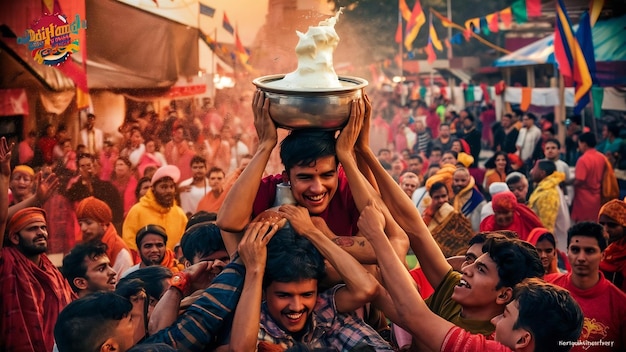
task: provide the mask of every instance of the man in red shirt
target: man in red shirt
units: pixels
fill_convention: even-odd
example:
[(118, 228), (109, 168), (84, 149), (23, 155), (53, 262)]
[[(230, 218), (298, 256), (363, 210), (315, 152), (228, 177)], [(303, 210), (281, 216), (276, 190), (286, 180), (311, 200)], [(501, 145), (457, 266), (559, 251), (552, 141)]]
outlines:
[(626, 347), (626, 294), (620, 290), (606, 279), (600, 269), (600, 263), (607, 245), (602, 225), (592, 222), (582, 222), (571, 227), (568, 232), (568, 258), (572, 268), (571, 272), (567, 274), (551, 274), (546, 276), (545, 280), (567, 289), (580, 305), (584, 314), (584, 327), (578, 343), (571, 351), (623, 351)]

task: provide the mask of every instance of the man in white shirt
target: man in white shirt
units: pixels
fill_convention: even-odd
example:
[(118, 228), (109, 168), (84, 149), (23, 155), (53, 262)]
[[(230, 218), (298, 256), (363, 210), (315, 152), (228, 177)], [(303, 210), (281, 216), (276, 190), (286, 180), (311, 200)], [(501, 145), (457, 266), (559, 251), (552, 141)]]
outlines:
[(526, 113), (523, 117), (522, 121), (523, 127), (520, 131), (516, 143), (516, 147), (520, 157), (525, 164), (532, 167), (532, 158), (535, 146), (541, 137), (541, 130), (536, 125), (536, 116), (531, 113)]
[(90, 112), (87, 116), (87, 121), (85, 127), (80, 132), (82, 144), (86, 146), (87, 152), (93, 155), (97, 155), (102, 148), (104, 139), (102, 130), (95, 128), (95, 122), (96, 116)]
[(190, 166), (192, 171), (192, 177), (180, 182), (179, 187), (181, 202), (181, 206), (187, 216), (191, 216), (195, 212), (199, 202), (206, 194), (210, 192), (212, 188), (209, 183), (209, 179), (207, 177), (207, 172), (206, 159), (196, 154), (191, 160)]

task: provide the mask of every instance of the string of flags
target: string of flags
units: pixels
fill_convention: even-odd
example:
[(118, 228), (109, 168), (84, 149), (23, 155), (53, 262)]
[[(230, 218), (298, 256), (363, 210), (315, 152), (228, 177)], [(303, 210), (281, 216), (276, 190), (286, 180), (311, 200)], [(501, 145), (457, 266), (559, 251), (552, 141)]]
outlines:
[[(219, 51), (230, 56), (233, 60), (238, 62), (249, 72), (254, 72), (254, 69), (249, 64), (250, 53), (249, 49), (245, 48), (240, 39), (238, 30), (231, 23), (225, 11), (222, 20), (222, 28), (232, 35), (234, 36), (235, 41), (234, 50), (231, 50), (226, 46), (219, 44), (216, 40), (206, 33), (200, 32), (200, 38), (214, 51)], [(207, 16), (213, 18), (215, 14), (216, 9), (204, 4), (199, 3), (199, 13)]]

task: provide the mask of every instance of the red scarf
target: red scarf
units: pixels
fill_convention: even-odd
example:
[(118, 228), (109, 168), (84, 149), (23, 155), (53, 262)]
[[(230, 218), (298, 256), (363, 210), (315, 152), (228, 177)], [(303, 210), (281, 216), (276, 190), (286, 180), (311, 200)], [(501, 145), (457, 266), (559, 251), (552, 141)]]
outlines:
[(605, 272), (612, 273), (621, 273), (624, 278), (624, 282), (620, 288), (622, 291), (626, 292), (626, 238), (625, 238), (611, 244), (606, 248), (604, 253), (604, 257), (600, 264), (600, 269)]
[(54, 340), (53, 332), (55, 323), (60, 311), (76, 297), (66, 280), (45, 255), (41, 255), (41, 261), (39, 266), (33, 263), (14, 247), (8, 247), (1, 250), (0, 267), (0, 281), (2, 316), (0, 320), (1, 335), (0, 342), (0, 351), (52, 351)]

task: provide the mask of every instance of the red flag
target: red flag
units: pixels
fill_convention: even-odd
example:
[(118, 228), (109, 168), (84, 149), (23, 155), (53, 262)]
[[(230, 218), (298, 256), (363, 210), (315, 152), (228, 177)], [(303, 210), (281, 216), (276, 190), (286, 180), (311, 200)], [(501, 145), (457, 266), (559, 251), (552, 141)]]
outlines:
[(463, 31), (464, 38), (468, 41), (471, 39), (472, 35), (473, 32), (471, 28), (468, 28)]
[(512, 21), (512, 11), (510, 7), (507, 8), (499, 12), (500, 17), (505, 28), (507, 29), (511, 27)]
[(411, 17), (406, 26), (404, 44), (407, 50), (411, 50), (413, 41), (414, 41), (418, 34), (420, 29), (425, 22), (425, 16), (420, 4), (419, 0), (416, 0), (413, 10), (411, 14)]
[(425, 50), (427, 54), (427, 60), (429, 64), (432, 64), (437, 58), (433, 48), (432, 43), (428, 43), (428, 44), (425, 48)]
[(235, 36), (236, 52), (240, 59), (242, 63), (247, 63), (249, 57), (245, 48), (241, 42), (237, 32), (235, 32)]
[(498, 11), (494, 13), (486, 16), (488, 24), (488, 27), (491, 32), (495, 33), (499, 31), (499, 18)]
[(395, 36), (395, 42), (397, 43), (401, 43), (402, 41), (402, 24), (400, 23), (398, 23), (397, 30)]
[(404, 19), (404, 20), (409, 21), (411, 17), (411, 11), (408, 6), (406, 2), (406, 0), (399, 0), (399, 9), (401, 14)]
[(542, 12), (542, 9), (541, 0), (526, 0), (526, 6), (527, 16), (530, 17), (536, 17), (541, 16)]

